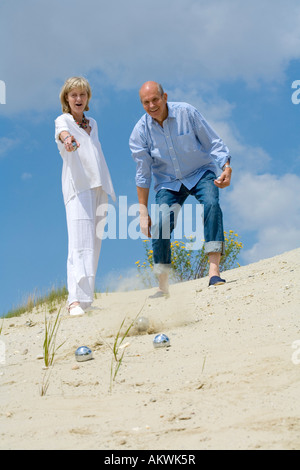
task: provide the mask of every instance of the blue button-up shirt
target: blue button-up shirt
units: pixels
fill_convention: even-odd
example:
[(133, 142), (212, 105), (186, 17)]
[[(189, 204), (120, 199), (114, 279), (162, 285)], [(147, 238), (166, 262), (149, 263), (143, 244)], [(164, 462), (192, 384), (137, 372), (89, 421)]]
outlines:
[(154, 186), (155, 192), (164, 188), (179, 191), (182, 183), (189, 189), (195, 186), (206, 171), (211, 170), (217, 174), (224, 165), (230, 158), (228, 148), (199, 112), (192, 106), (186, 103), (168, 102), (168, 117), (163, 123), (163, 127), (154, 119), (146, 113), (138, 122), (132, 132), (129, 143), (133, 158), (137, 164), (136, 175), (136, 185), (140, 187), (149, 188), (151, 184), (152, 174), (154, 179)]

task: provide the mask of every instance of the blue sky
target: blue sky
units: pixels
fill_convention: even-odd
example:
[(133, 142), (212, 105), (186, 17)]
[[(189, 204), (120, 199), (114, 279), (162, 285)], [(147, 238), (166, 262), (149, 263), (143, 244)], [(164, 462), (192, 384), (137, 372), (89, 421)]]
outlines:
[[(21, 302), (33, 291), (43, 292), (66, 281), (67, 233), (61, 187), (61, 159), (54, 141), (54, 120), (61, 112), (58, 94), (65, 79), (74, 75), (84, 75), (91, 83), (93, 95), (89, 114), (97, 120), (101, 142), (118, 197), (127, 195), (129, 205), (136, 203), (135, 170), (128, 146), (128, 139), (133, 127), (143, 113), (137, 90), (145, 80), (155, 80), (162, 83), (171, 101), (186, 101), (197, 107), (222, 137), (232, 153), (233, 178), (231, 187), (220, 192), (225, 228), (237, 231), (245, 245), (239, 261), (244, 264), (272, 256), (300, 246), (300, 180), (299, 105), (292, 103), (292, 83), (300, 78), (300, 6), (298, 1), (264, 0), (245, 2), (238, 0), (155, 0), (151, 2), (140, 0), (114, 1), (90, 0), (87, 4), (74, 0), (0, 0), (0, 80), (6, 84), (5, 99), (0, 94), (0, 122), (0, 186), (1, 190), (0, 285), (0, 315)], [(134, 262), (144, 256), (142, 240), (104, 240), (97, 278), (97, 287), (103, 292), (113, 279), (134, 279)]]

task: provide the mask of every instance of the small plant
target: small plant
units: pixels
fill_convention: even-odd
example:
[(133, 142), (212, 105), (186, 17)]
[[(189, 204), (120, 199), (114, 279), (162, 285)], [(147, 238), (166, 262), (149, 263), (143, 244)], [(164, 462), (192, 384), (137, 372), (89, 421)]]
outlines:
[(57, 288), (54, 285), (47, 294), (43, 295), (38, 295), (36, 291), (28, 296), (28, 297), (23, 303), (23, 304), (15, 308), (14, 308), (4, 315), (5, 318), (11, 318), (20, 316), (25, 313), (29, 313), (33, 311), (34, 308), (38, 308), (46, 304), (49, 311), (51, 313), (55, 310), (57, 305), (61, 303), (66, 301), (68, 294), (67, 288), (65, 286)]
[(43, 348), (43, 353), (45, 368), (44, 366), (45, 371), (40, 389), (40, 396), (45, 396), (47, 392), (50, 382), (50, 377), (53, 370), (55, 359), (56, 354), (58, 350), (62, 347), (65, 342), (61, 343), (58, 347), (56, 344), (56, 340), (60, 324), (61, 323), (60, 310), (59, 310), (54, 320), (47, 319), (46, 313), (45, 316), (45, 330)]
[(108, 345), (112, 352), (113, 356), (111, 361), (110, 378), (110, 393), (112, 390), (113, 384), (119, 371), (121, 365), (124, 357), (126, 348), (129, 346), (129, 343), (124, 344), (125, 339), (127, 338), (132, 328), (136, 322), (144, 307), (145, 302), (136, 317), (132, 321), (123, 334), (121, 332), (123, 327), (125, 323), (126, 317), (123, 320), (120, 326), (114, 341), (113, 347)]
[(40, 395), (41, 397), (46, 396), (50, 382), (50, 377), (52, 372), (52, 368), (51, 370), (46, 370), (43, 377), (42, 383), (40, 389)]
[(45, 332), (43, 348), (44, 354), (44, 363), (47, 368), (54, 364), (55, 356), (58, 350), (63, 346), (64, 342), (57, 346), (56, 345), (56, 341), (57, 335), (61, 320), (60, 313), (60, 309), (56, 316), (54, 321), (47, 318), (45, 313)]
[[(130, 324), (123, 335), (121, 337), (121, 331), (124, 325), (126, 318), (124, 318), (117, 333), (113, 346), (111, 349), (113, 353), (111, 364), (110, 381), (110, 392), (112, 389), (113, 383), (115, 380), (119, 370), (122, 363), (126, 348), (130, 344), (123, 344), (135, 322), (137, 317), (130, 323)], [(120, 354), (120, 350), (122, 351)]]
[[(208, 256), (205, 252), (204, 245), (198, 250), (191, 249), (192, 238), (188, 238), (186, 242), (176, 240), (171, 242), (171, 268), (170, 277), (175, 282), (181, 282), (193, 279), (197, 279), (207, 276), (209, 271), (209, 265)], [(235, 262), (238, 267), (237, 258), (243, 246), (239, 239), (239, 235), (232, 230), (228, 232), (224, 232), (225, 240), (225, 255), (221, 257), (220, 268), (220, 272), (234, 268)], [(138, 270), (138, 274), (141, 278), (146, 288), (152, 287), (155, 282), (155, 278), (153, 274), (154, 261), (153, 256), (153, 250), (149, 248), (149, 240), (144, 240), (145, 246), (145, 261), (138, 261), (135, 263)]]

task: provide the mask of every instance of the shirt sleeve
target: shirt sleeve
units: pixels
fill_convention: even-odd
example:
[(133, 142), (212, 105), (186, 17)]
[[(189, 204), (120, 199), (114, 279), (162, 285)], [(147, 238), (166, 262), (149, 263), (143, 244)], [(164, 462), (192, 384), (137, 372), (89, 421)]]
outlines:
[(63, 114), (55, 120), (55, 140), (58, 145), (62, 144), (61, 140), (59, 138), (60, 134), (62, 131), (66, 131), (70, 132), (69, 128), (68, 127), (67, 122)]
[(219, 137), (215, 131), (208, 123), (198, 110), (192, 107), (191, 108), (191, 116), (193, 124), (193, 128), (196, 136), (205, 150), (209, 153), (214, 160), (217, 165), (222, 169), (226, 162), (231, 159), (228, 147), (224, 144), (223, 140)]
[(136, 175), (135, 180), (138, 187), (146, 188), (150, 188), (151, 184), (152, 172), (152, 158), (150, 154), (145, 133), (140, 125), (136, 125), (130, 137), (129, 143), (130, 149), (132, 153), (132, 157), (136, 163)]

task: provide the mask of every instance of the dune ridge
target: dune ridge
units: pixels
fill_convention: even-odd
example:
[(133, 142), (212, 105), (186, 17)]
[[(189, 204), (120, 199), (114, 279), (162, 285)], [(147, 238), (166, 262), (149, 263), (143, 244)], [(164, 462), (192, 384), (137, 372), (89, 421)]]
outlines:
[[(40, 397), (40, 387), (44, 373), (42, 360), (44, 333), (44, 317), (54, 316), (43, 309), (15, 318), (4, 319), (0, 338), (2, 350), (0, 365), (0, 449), (97, 449), (114, 450), (289, 449), (300, 449), (300, 327), (299, 322), (300, 306), (300, 248), (286, 253), (223, 273), (228, 283), (222, 286), (208, 288), (208, 278), (172, 285), (169, 299), (149, 299), (156, 289), (102, 294), (97, 296), (92, 308), (84, 317), (70, 318), (64, 308), (56, 343), (65, 342), (57, 353), (46, 396)], [(115, 382), (110, 392), (111, 347), (123, 318), (127, 327), (140, 311), (149, 321), (149, 331), (141, 334), (133, 327), (126, 341), (128, 345)], [(74, 352), (81, 345), (87, 345), (93, 350), (94, 360), (76, 364)], [(172, 343), (169, 348), (154, 349), (152, 342), (156, 333), (166, 333)]]

